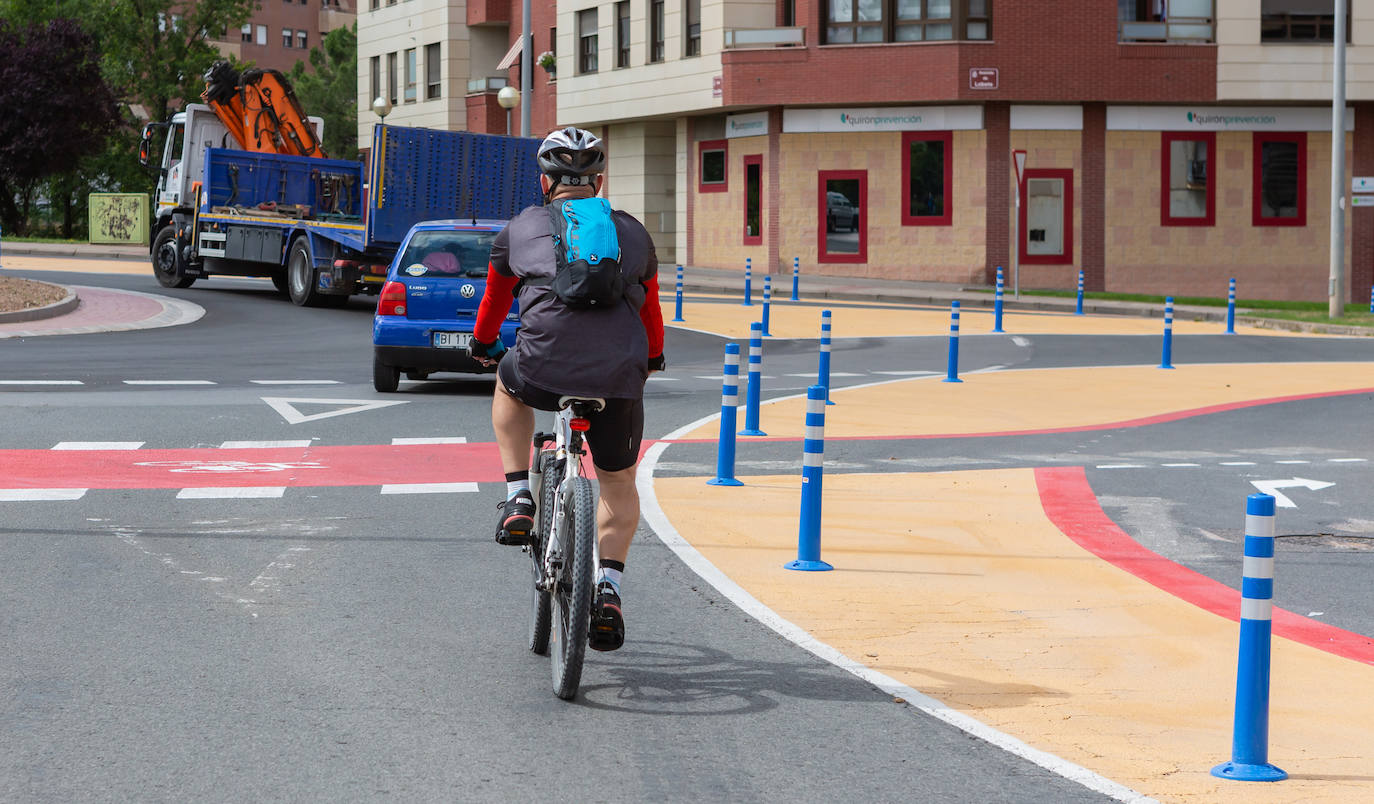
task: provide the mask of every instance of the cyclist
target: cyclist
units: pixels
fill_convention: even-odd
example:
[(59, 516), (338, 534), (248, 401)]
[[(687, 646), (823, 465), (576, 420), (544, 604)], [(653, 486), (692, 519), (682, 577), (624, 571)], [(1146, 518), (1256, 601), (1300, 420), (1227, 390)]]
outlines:
[[(664, 369), (662, 320), (654, 245), (645, 227), (631, 215), (617, 210), (612, 215), (621, 250), (620, 266), (626, 284), (625, 303), (606, 308), (582, 309), (565, 306), (557, 297), (519, 280), (552, 278), (556, 269), (549, 210), (532, 206), (519, 214), (497, 235), (492, 248), (486, 288), (475, 323), (470, 354), (484, 365), (498, 365), (491, 418), (508, 487), (495, 539), (505, 545), (529, 544), (535, 507), (528, 480), (534, 409), (556, 411), (561, 395), (605, 398), (607, 407), (591, 418), (587, 439), (601, 492), (597, 515), (600, 554), (589, 646), (599, 650), (613, 650), (623, 645), (624, 625), (620, 594), (621, 575), (640, 513), (635, 478), (643, 427), (643, 388), (649, 372)], [(587, 131), (568, 126), (550, 133), (537, 151), (545, 203), (597, 196), (603, 185), (606, 156), (603, 141)], [(509, 352), (498, 332), (518, 287), (521, 328)]]

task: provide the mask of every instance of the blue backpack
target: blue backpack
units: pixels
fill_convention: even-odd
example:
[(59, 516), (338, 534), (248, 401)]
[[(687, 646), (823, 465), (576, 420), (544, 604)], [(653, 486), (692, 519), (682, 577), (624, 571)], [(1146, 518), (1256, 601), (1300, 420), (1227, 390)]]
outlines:
[(560, 201), (545, 206), (550, 215), (555, 255), (555, 276), (551, 279), (526, 281), (533, 286), (549, 286), (549, 291), (539, 298), (557, 297), (566, 306), (585, 309), (607, 308), (625, 298), (626, 284), (621, 272), (621, 251), (610, 205), (606, 199), (593, 197)]

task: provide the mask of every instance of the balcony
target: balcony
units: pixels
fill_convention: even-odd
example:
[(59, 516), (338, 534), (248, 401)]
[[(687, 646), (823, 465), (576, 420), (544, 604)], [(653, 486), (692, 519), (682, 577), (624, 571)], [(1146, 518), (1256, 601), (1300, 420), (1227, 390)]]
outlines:
[(477, 27), (497, 25), (507, 25), (511, 23), (512, 13), (511, 8), (513, 4), (510, 0), (469, 0), (466, 11), (466, 24), (470, 27)]
[(491, 76), (468, 79), (467, 83), (467, 94), (472, 95), (498, 91), (508, 85), (508, 79), (504, 76)]
[(1120, 19), (1118, 41), (1122, 43), (1165, 43), (1170, 44), (1213, 43), (1215, 39), (1215, 0), (1171, 0), (1168, 4), (1168, 13), (1161, 19), (1150, 18), (1144, 19)]
[(792, 46), (805, 46), (805, 27), (780, 27), (778, 28), (750, 29), (728, 29), (724, 31), (723, 48), (728, 49)]

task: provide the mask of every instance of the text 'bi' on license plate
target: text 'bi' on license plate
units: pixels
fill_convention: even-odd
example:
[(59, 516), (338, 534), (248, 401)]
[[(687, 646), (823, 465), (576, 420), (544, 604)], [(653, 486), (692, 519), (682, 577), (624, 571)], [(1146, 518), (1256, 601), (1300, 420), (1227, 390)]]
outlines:
[(434, 332), (433, 335), (434, 346), (440, 348), (468, 348), (471, 338), (471, 333), (447, 332)]

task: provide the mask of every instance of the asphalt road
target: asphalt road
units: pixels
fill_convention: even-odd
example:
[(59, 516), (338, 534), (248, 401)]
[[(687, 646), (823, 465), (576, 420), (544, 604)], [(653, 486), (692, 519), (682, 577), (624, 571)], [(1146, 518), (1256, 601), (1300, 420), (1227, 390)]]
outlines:
[[(637, 540), (625, 588), (630, 641), (619, 653), (589, 656), (579, 701), (568, 705), (551, 695), (548, 661), (525, 650), (525, 558), (490, 539), (499, 475), (470, 493), (384, 494), (372, 486), (288, 486), (278, 498), (197, 499), (170, 488), (93, 488), (76, 500), (0, 502), (0, 679), (9, 693), (0, 702), (0, 799), (7, 801), (160, 800), (511, 800), (546, 794), (574, 800), (875, 800), (1088, 801), (1098, 794), (934, 720), (794, 646), (723, 601), (646, 531)], [(405, 385), (398, 395), (378, 395), (370, 387), (370, 303), (360, 299), (344, 310), (295, 309), (260, 283), (230, 281), (165, 292), (140, 277), (46, 274), (44, 279), (159, 292), (201, 304), (208, 312), (194, 325), (155, 330), (0, 341), (4, 379), (79, 380), (76, 386), (7, 386), (0, 396), (6, 427), (0, 459), (72, 442), (130, 442), (211, 463), (226, 441), (306, 441), (319, 448), (390, 444), (397, 438), (462, 438), (489, 443), (489, 378)], [(668, 379), (650, 385), (648, 434), (654, 437), (718, 409), (721, 343), (710, 336), (671, 332)], [(880, 368), (938, 369), (939, 347), (849, 343), (837, 350), (847, 364), (870, 355)], [(776, 345), (778, 371), (814, 372), (814, 345)], [(992, 341), (969, 349), (969, 362), (1011, 359), (1018, 347)], [(313, 419), (330, 406), (299, 401), (328, 398), (354, 408), (373, 401), (403, 403)], [(262, 398), (289, 398), (305, 420), (294, 424)], [(837, 371), (836, 383), (874, 380), (865, 370)], [(80, 460), (79, 450), (55, 450), (51, 461)], [(213, 385), (130, 384), (190, 380)]]

